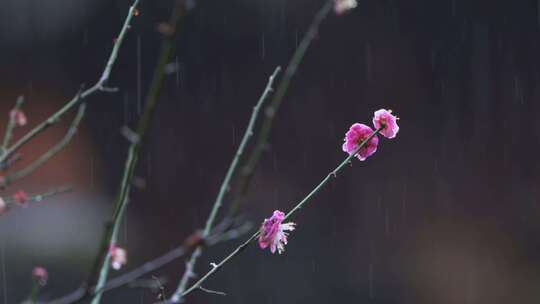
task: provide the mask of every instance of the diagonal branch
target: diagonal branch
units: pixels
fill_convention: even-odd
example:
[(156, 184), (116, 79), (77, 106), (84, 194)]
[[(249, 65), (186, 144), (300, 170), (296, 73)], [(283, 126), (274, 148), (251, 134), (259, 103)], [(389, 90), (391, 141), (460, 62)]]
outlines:
[(310, 26), (298, 46), (285, 70), (283, 77), (280, 81), (275, 94), (266, 109), (264, 119), (255, 145), (245, 164), (241, 170), (235, 197), (233, 198), (230, 211), (232, 217), (238, 210), (240, 203), (239, 196), (243, 195), (248, 187), (259, 159), (266, 150), (268, 145), (268, 140), (273, 123), (274, 118), (285, 96), (293, 77), (295, 76), (297, 70), (312, 42), (317, 35), (322, 22), (329, 14), (334, 6), (335, 0), (326, 0), (325, 3), (315, 15)]
[(128, 30), (137, 5), (140, 0), (135, 0), (129, 11), (122, 28), (115, 42), (109, 58), (102, 74), (98, 82), (88, 89), (79, 94), (79, 93), (55, 113), (32, 129), (22, 137), (14, 144), (10, 147), (4, 147), (6, 148), (0, 156), (0, 164), (4, 164), (12, 155), (36, 136), (44, 131), (57, 122), (70, 110), (79, 104), (88, 97), (100, 91), (110, 91), (110, 89), (105, 87), (105, 85), (109, 78), (112, 69), (116, 61), (118, 54)]
[[(222, 204), (223, 199), (230, 186), (230, 181), (237, 169), (240, 158), (249, 140), (253, 136), (253, 131), (258, 115), (260, 108), (272, 90), (273, 83), (276, 76), (280, 72), (281, 68), (278, 66), (269, 78), (266, 86), (258, 101), (254, 107), (247, 127), (241, 142), (230, 165), (228, 170), (222, 183), (218, 194), (206, 223), (203, 233), (203, 237), (208, 237), (214, 224), (218, 211)], [(177, 288), (171, 299), (174, 302), (179, 302), (184, 291), (191, 277), (190, 274), (202, 252), (202, 248), (198, 247), (194, 252), (187, 263), (186, 268)]]
[[(177, 28), (182, 16), (193, 7), (184, 5), (184, 1), (177, 0), (167, 26), (168, 31), (164, 34), (159, 59), (152, 80), (142, 116), (137, 126), (136, 133), (139, 140), (131, 142), (129, 148), (121, 185), (117, 196), (113, 213), (110, 221), (106, 228), (95, 263), (91, 271), (87, 282), (87, 286), (96, 286), (94, 294), (88, 287), (84, 298), (92, 296), (92, 304), (99, 304), (101, 299), (102, 290), (106, 283), (110, 267), (109, 264), (111, 258), (109, 248), (116, 243), (119, 229), (122, 218), (127, 208), (129, 197), (129, 193), (135, 169), (140, 153), (144, 138), (150, 126), (154, 116), (155, 109), (159, 100), (162, 86), (166, 71), (166, 66), (170, 61), (174, 52), (176, 44), (175, 36)], [(131, 16), (138, 0), (136, 0), (130, 11)]]
[[(40, 202), (53, 196), (69, 192), (72, 190), (72, 186), (63, 186), (58, 188), (50, 190), (44, 193), (31, 195), (26, 202), (26, 203), (35, 202)], [(7, 198), (3, 198), (3, 199), (7, 206), (9, 206), (17, 204), (17, 200), (15, 198), (11, 197), (5, 197)]]
[(79, 107), (79, 109), (72, 123), (63, 139), (58, 143), (42, 155), (28, 166), (16, 172), (5, 177), (2, 185), (0, 186), (4, 187), (10, 184), (15, 181), (23, 178), (27, 176), (32, 173), (62, 150), (65, 146), (66, 147), (76, 134), (80, 123), (84, 116), (86, 107), (86, 103), (82, 103)]
[[(286, 215), (285, 219), (289, 218), (300, 209), (326, 185), (333, 177), (337, 177), (337, 175), (358, 153), (370, 140), (380, 132), (382, 128), (378, 128), (356, 148), (357, 149), (346, 158), (332, 171), (290, 211)], [(249, 239), (244, 242), (220, 262), (217, 264), (213, 264), (213, 267), (202, 277), (181, 295), (185, 296), (193, 291), (200, 288), (201, 284), (209, 278), (214, 273), (220, 269), (230, 260), (245, 249), (246, 247), (258, 237), (261, 232), (260, 229), (252, 235)]]

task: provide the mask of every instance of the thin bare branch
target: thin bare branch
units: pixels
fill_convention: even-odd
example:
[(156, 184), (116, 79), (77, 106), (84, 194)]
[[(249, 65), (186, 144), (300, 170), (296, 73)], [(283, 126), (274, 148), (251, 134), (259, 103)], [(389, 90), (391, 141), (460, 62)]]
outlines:
[[(246, 234), (254, 226), (250, 223), (245, 223), (237, 227), (234, 227), (224, 232), (220, 231), (213, 232), (209, 238), (205, 241), (200, 232), (193, 233), (184, 241), (182, 245), (162, 255), (143, 264), (135, 269), (109, 280), (101, 290), (102, 293), (110, 291), (130, 284), (138, 279), (163, 267), (189, 254), (198, 246), (212, 246), (221, 242), (227, 241), (238, 238)], [(86, 292), (87, 288), (81, 287), (76, 290), (62, 297), (42, 304), (70, 304), (82, 300)], [(90, 289), (95, 292), (95, 285)]]
[(240, 197), (246, 192), (258, 162), (263, 153), (268, 149), (268, 140), (272, 127), (274, 118), (282, 103), (291, 82), (296, 72), (312, 42), (317, 35), (322, 22), (329, 14), (334, 6), (335, 0), (327, 0), (325, 3), (315, 15), (308, 29), (294, 53), (284, 72), (283, 76), (278, 85), (275, 93), (265, 110), (261, 128), (257, 137), (256, 143), (248, 158), (240, 171), (236, 192), (232, 199), (229, 216), (235, 217), (240, 205)]
[[(27, 201), (25, 203), (40, 202), (49, 198), (53, 196), (65, 193), (72, 191), (72, 187), (70, 186), (63, 186), (58, 188), (50, 190), (44, 193), (34, 194), (29, 196)], [(3, 199), (8, 206), (14, 205), (17, 204), (17, 200), (15, 198), (11, 197), (5, 197), (7, 198), (3, 198)]]
[[(102, 290), (106, 283), (110, 267), (109, 265), (111, 257), (109, 248), (116, 243), (119, 229), (121, 222), (129, 201), (129, 194), (131, 187), (135, 169), (140, 153), (144, 138), (152, 122), (155, 110), (159, 100), (161, 89), (165, 75), (166, 65), (170, 62), (175, 50), (176, 42), (175, 36), (180, 19), (191, 7), (186, 7), (184, 1), (177, 0), (167, 26), (169, 30), (163, 37), (159, 59), (157, 64), (146, 100), (144, 109), (136, 130), (139, 140), (130, 143), (128, 154), (121, 184), (116, 200), (114, 210), (110, 221), (106, 228), (94, 266), (91, 271), (87, 282), (87, 286), (91, 286), (95, 285), (96, 292), (92, 293), (89, 289), (86, 293), (88, 297), (92, 297), (91, 304), (99, 304), (101, 300)], [(132, 14), (138, 1), (130, 8), (130, 15)], [(108, 75), (104, 73), (106, 79)]]
[(36, 170), (61, 151), (65, 147), (66, 147), (73, 138), (77, 132), (78, 127), (84, 116), (86, 108), (86, 103), (82, 103), (79, 107), (79, 109), (66, 134), (63, 139), (50, 149), (29, 165), (22, 169), (16, 172), (5, 177), (2, 186), (6, 186), (33, 173)]
[(201, 291), (211, 294), (224, 296), (228, 295), (224, 292), (211, 290), (203, 287), (201, 286), (198, 287)]
[[(253, 109), (249, 122), (241, 142), (235, 154), (223, 181), (218, 194), (208, 218), (203, 233), (203, 237), (208, 237), (213, 226), (219, 209), (221, 207), (223, 199), (230, 186), (230, 182), (238, 167), (239, 161), (246, 146), (253, 134), (253, 130), (261, 107), (272, 90), (274, 80), (281, 69), (279, 65), (271, 75), (263, 92)], [(183, 293), (184, 292), (191, 277), (189, 274), (194, 268), (198, 258), (202, 253), (202, 248), (197, 248), (193, 253), (186, 265), (186, 267), (176, 290), (171, 299), (175, 302), (179, 302)]]
[[(300, 209), (313, 197), (333, 178), (337, 177), (337, 175), (358, 153), (370, 140), (380, 132), (382, 128), (378, 128), (357, 147), (357, 149), (346, 158), (332, 171), (290, 211), (286, 215), (285, 219), (289, 218)], [(241, 252), (252, 242), (258, 237), (261, 232), (260, 229), (252, 235), (249, 239), (244, 242), (221, 261), (219, 263), (212, 265), (212, 268), (202, 277), (181, 295), (185, 296), (197, 289), (200, 289), (201, 284), (206, 281), (209, 277), (224, 266), (229, 261), (234, 257)]]
[(9, 147), (5, 147), (5, 149), (0, 156), (0, 164), (4, 163), (17, 151), (35, 137), (59, 121), (66, 113), (79, 104), (88, 97), (98, 92), (108, 92), (112, 91), (104, 86), (108, 80), (113, 67), (116, 61), (118, 54), (128, 30), (137, 5), (140, 0), (135, 0), (129, 11), (122, 28), (116, 39), (109, 58), (100, 79), (90, 88), (75, 96), (61, 108), (20, 138), (16, 143)]

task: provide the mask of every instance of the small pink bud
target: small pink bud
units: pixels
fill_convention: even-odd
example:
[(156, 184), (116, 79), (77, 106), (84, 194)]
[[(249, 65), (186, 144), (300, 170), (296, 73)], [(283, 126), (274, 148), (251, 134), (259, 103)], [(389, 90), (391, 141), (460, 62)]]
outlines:
[(10, 116), (13, 121), (14, 121), (17, 126), (23, 126), (27, 124), (27, 120), (26, 116), (23, 111), (22, 111), (18, 109), (13, 109), (12, 111), (11, 109)]
[(47, 282), (48, 278), (48, 274), (47, 270), (43, 267), (38, 266), (34, 268), (32, 272), (32, 275), (37, 282), (40, 286), (45, 286)]
[(110, 249), (111, 261), (111, 267), (116, 270), (119, 270), (123, 265), (127, 264), (127, 254), (126, 250), (122, 248), (115, 245), (111, 245)]
[(13, 195), (14, 200), (19, 204), (25, 206), (26, 204), (29, 200), (29, 196), (24, 191), (20, 190), (16, 192)]
[(341, 15), (347, 12), (348, 11), (353, 9), (357, 7), (357, 1), (355, 0), (334, 0), (334, 10), (336, 14)]

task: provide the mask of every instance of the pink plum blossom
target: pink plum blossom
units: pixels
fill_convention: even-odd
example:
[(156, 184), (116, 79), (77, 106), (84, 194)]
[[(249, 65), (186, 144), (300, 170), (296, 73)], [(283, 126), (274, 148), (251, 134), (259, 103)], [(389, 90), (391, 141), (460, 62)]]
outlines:
[(8, 206), (4, 199), (0, 197), (0, 215), (1, 215), (7, 212), (8, 208)]
[(398, 117), (392, 114), (392, 110), (380, 109), (374, 113), (373, 124), (376, 129), (383, 127), (383, 128), (380, 132), (383, 136), (389, 139), (395, 138), (399, 130), (399, 126), (397, 124)]
[(26, 206), (26, 204), (29, 200), (29, 197), (25, 191), (19, 190), (13, 194), (13, 199), (19, 204), (23, 206)]
[[(345, 142), (342, 147), (343, 151), (352, 154), (356, 151), (359, 145), (365, 140), (374, 132), (369, 126), (358, 123), (354, 123), (350, 128), (346, 134), (344, 138)], [(379, 140), (377, 136), (375, 135), (359, 150), (356, 156), (360, 161), (363, 161), (376, 152)]]
[(38, 266), (34, 268), (32, 272), (32, 275), (37, 282), (40, 286), (45, 286), (47, 282), (48, 278), (48, 272), (44, 267)]
[(115, 245), (111, 245), (110, 249), (111, 261), (111, 265), (113, 269), (118, 270), (124, 265), (127, 264), (127, 254), (126, 250)]
[(339, 15), (343, 14), (348, 11), (353, 9), (356, 8), (357, 4), (357, 1), (355, 0), (334, 0), (334, 9), (335, 13)]
[(284, 231), (293, 231), (295, 228), (295, 223), (290, 222), (284, 224), (282, 223), (285, 218), (285, 214), (279, 210), (275, 210), (271, 218), (265, 219), (262, 225), (260, 234), (258, 242), (261, 249), (264, 249), (270, 246), (270, 250), (273, 254), (277, 250), (280, 255), (285, 250), (284, 247), (287, 243), (287, 238), (289, 233)]
[(14, 121), (17, 126), (23, 126), (27, 124), (27, 120), (26, 116), (24, 112), (18, 109), (12, 109), (10, 113), (11, 120)]

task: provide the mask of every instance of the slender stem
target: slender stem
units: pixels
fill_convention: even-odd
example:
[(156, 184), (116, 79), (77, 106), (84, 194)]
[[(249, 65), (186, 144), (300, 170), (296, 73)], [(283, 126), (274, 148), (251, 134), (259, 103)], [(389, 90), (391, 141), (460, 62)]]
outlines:
[(36, 136), (44, 131), (52, 125), (58, 122), (63, 115), (83, 101), (85, 99), (95, 93), (100, 91), (111, 92), (110, 88), (105, 88), (105, 84), (109, 78), (112, 69), (116, 61), (118, 54), (128, 30), (137, 5), (140, 0), (134, 0), (133, 6), (131, 6), (122, 28), (115, 42), (109, 58), (102, 74), (98, 82), (88, 89), (76, 95), (72, 99), (56, 112), (35, 127), (18, 140), (17, 142), (10, 147), (5, 149), (3, 154), (0, 155), (0, 164), (2, 164), (14, 153)]
[(317, 36), (319, 28), (322, 22), (332, 10), (335, 0), (327, 0), (314, 17), (311, 24), (294, 53), (284, 73), (283, 77), (280, 81), (275, 94), (265, 110), (265, 116), (255, 145), (246, 163), (241, 169), (237, 192), (229, 211), (232, 217), (237, 212), (240, 202), (239, 196), (245, 193), (258, 162), (263, 152), (267, 149), (268, 141), (274, 118), (285, 96), (291, 81), (295, 74), (313, 40)]
[[(200, 232), (194, 233), (184, 240), (183, 244), (158, 257), (147, 262), (128, 272), (111, 279), (106, 284), (100, 292), (107, 292), (127, 285), (135, 281), (145, 275), (155, 271), (176, 260), (188, 254), (203, 243), (205, 247), (212, 246), (218, 243), (238, 238), (248, 232), (253, 227), (248, 223), (224, 232), (217, 232), (207, 239), (203, 239)], [(40, 302), (40, 304), (70, 304), (79, 301), (84, 295), (87, 289), (80, 287), (72, 292), (59, 298), (46, 302)], [(90, 288), (95, 291), (95, 285)]]
[[(222, 204), (225, 195), (229, 189), (231, 179), (235, 173), (238, 167), (239, 161), (249, 140), (253, 135), (253, 130), (261, 107), (272, 90), (274, 80), (281, 69), (279, 65), (269, 78), (266, 86), (258, 101), (254, 107), (247, 127), (240, 144), (228, 169), (210, 213), (205, 225), (203, 232), (203, 237), (207, 237), (210, 233), (214, 224), (218, 211)], [(182, 295), (186, 288), (198, 258), (202, 253), (202, 248), (198, 247), (193, 253), (186, 265), (186, 267), (181, 279), (175, 292), (171, 298), (172, 302), (180, 302)]]
[[(116, 201), (113, 214), (109, 224), (104, 234), (98, 256), (88, 280), (89, 286), (93, 286), (95, 281), (96, 291), (93, 295), (92, 304), (99, 304), (108, 275), (110, 269), (109, 264), (111, 257), (109, 252), (109, 248), (116, 243), (120, 225), (123, 216), (127, 208), (129, 198), (129, 194), (135, 169), (140, 153), (144, 138), (152, 122), (161, 91), (161, 87), (165, 76), (167, 63), (171, 60), (176, 44), (175, 34), (181, 17), (185, 12), (183, 1), (176, 1), (175, 7), (171, 15), (168, 26), (170, 30), (164, 37), (159, 58), (146, 100), (144, 111), (136, 129), (136, 133), (139, 140), (131, 142), (128, 153), (121, 185)], [(132, 15), (138, 0), (131, 6), (130, 13)]]
[[(332, 171), (305, 197), (292, 209), (286, 215), (285, 219), (289, 218), (300, 209), (317, 193), (329, 182), (332, 177), (336, 177), (337, 175), (351, 160), (370, 140), (380, 132), (382, 128), (378, 128), (357, 147), (355, 151), (346, 158)], [(220, 262), (212, 267), (207, 273), (181, 295), (184, 296), (199, 288), (203, 282), (207, 280), (210, 276), (221, 268), (225, 264), (235, 256), (245, 249), (247, 246), (259, 236), (261, 229), (254, 233), (251, 237), (239, 246)]]
[[(40, 202), (52, 196), (65, 193), (70, 191), (73, 189), (69, 186), (62, 186), (64, 187), (57, 188), (44, 193), (31, 195), (28, 200), (28, 202)], [(5, 203), (9, 206), (18, 203), (15, 199), (11, 197), (12, 198), (4, 198)]]
[(63, 139), (58, 143), (37, 159), (26, 167), (16, 172), (5, 177), (3, 186), (6, 186), (17, 180), (25, 177), (32, 173), (62, 150), (73, 138), (76, 134), (80, 123), (84, 115), (86, 107), (86, 103), (82, 103), (79, 107), (78, 113), (76, 115), (71, 125)]
[(39, 287), (40, 287), (37, 281), (36, 280), (33, 284), (29, 299), (29, 303), (33, 304), (36, 303), (37, 298), (39, 291)]
[(202, 237), (208, 236), (212, 228), (218, 211), (222, 204), (224, 197), (230, 186), (230, 180), (236, 171), (238, 164), (246, 145), (251, 137), (253, 136), (253, 130), (258, 116), (259, 110), (269, 94), (273, 90), (272, 86), (275, 78), (282, 68), (278, 66), (269, 78), (267, 85), (254, 108), (249, 122), (241, 142), (230, 165), (225, 177), (222, 183), (218, 194), (210, 214), (206, 222)]
[(15, 118), (13, 114), (12, 116), (13, 111), (18, 111), (21, 107), (24, 101), (24, 97), (23, 96), (19, 96), (16, 102), (14, 107), (10, 113), (8, 122), (3, 142), (1, 149), (2, 153), (6, 150), (11, 140), (13, 133), (13, 131), (16, 125), (16, 116)]
[[(196, 248), (203, 240), (202, 238), (193, 235), (180, 246), (160, 256), (145, 263), (133, 270), (109, 280), (102, 288), (99, 292), (107, 292), (124, 286), (149, 273), (154, 271), (184, 256)], [(81, 300), (85, 293), (85, 288), (81, 287), (74, 291), (60, 298), (48, 302), (45, 304), (69, 304)], [(96, 286), (92, 286), (91, 289), (96, 292)], [(216, 240), (217, 244), (220, 240)]]

